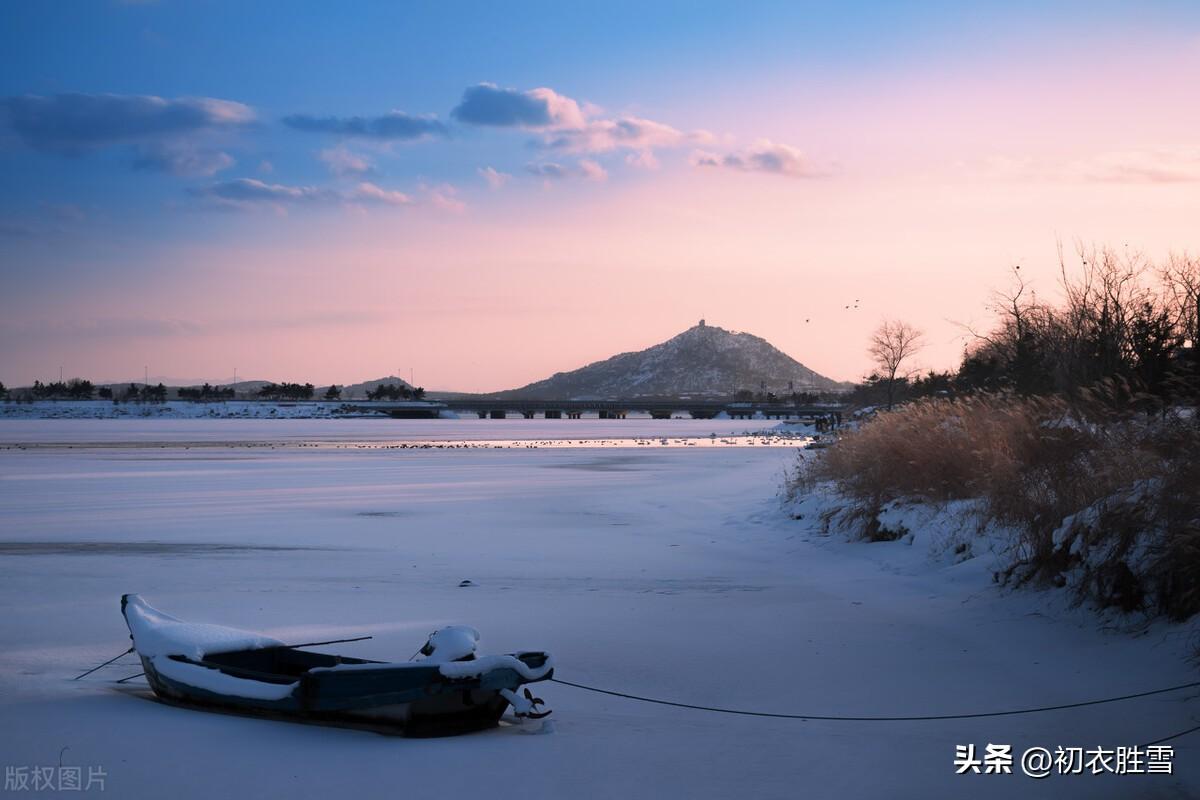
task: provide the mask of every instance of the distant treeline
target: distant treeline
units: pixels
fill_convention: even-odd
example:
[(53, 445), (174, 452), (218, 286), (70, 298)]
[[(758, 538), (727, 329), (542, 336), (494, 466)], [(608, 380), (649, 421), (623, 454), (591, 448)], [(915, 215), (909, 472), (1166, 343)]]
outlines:
[(18, 390), (9, 390), (0, 382), (0, 400), (7, 400), (31, 402), (35, 400), (90, 400), (96, 398), (121, 402), (165, 402), (168, 395), (168, 388), (162, 382), (154, 386), (130, 384), (124, 389), (116, 389), (106, 386), (96, 387), (90, 380), (75, 378), (68, 381), (59, 381), (44, 383), (36, 380), (30, 388)]
[(226, 400), (235, 398), (235, 390), (231, 387), (215, 387), (205, 382), (202, 387), (182, 387), (177, 390), (177, 395), (180, 399), (195, 400)]
[[(75, 400), (107, 399), (116, 402), (166, 402), (171, 391), (162, 382), (154, 386), (130, 384), (124, 389), (105, 386), (97, 387), (89, 380), (76, 378), (71, 380), (46, 383), (35, 381), (32, 387), (12, 391), (0, 382), (0, 401)], [(300, 401), (313, 399), (316, 389), (312, 383), (294, 383), (269, 383), (254, 391), (244, 393), (243, 397), (269, 401)], [(235, 400), (238, 396), (233, 386), (216, 386), (206, 383), (199, 387), (180, 387), (174, 391), (178, 399), (196, 402)], [(427, 391), (421, 387), (411, 388), (405, 385), (383, 384), (366, 393), (369, 400), (423, 400)], [(322, 392), (320, 399), (327, 401), (342, 400), (343, 388), (332, 384)]]
[(426, 392), (423, 387), (411, 388), (405, 385), (381, 384), (373, 390), (368, 390), (367, 395), (368, 400), (420, 400), (424, 398)]
[(265, 400), (308, 400), (313, 397), (314, 385), (310, 384), (286, 383), (269, 383), (259, 389), (257, 393), (258, 397)]

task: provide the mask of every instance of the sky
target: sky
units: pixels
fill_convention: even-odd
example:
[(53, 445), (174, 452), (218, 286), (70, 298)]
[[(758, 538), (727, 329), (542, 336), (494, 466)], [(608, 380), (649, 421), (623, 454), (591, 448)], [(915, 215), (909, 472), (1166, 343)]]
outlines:
[(396, 373), (439, 390), (497, 391), (665, 340), (698, 322), (758, 334), (825, 376), (852, 381), (870, 372), (867, 339), (883, 319), (904, 319), (926, 332), (920, 367), (953, 368), (1016, 265), (1039, 293), (1055, 293), (1059, 244), (1129, 248), (1153, 259), (1200, 250), (1200, 9), (1196, 2), (658, 3), (130, 2), (13, 2), (0, 6), (0, 380), (10, 386), (74, 376), (109, 382), (154, 377), (185, 381), (251, 379), (350, 383)]

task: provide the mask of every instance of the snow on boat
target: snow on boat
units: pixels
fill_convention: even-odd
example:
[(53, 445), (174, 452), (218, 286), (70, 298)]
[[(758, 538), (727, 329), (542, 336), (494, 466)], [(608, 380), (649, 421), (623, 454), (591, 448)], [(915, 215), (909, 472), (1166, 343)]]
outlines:
[(553, 677), (553, 659), (544, 652), (519, 652), (511, 655), (475, 656), (479, 633), (465, 626), (452, 626), (435, 631), (421, 650), (423, 661), (393, 663), (308, 652), (263, 635), (215, 625), (186, 622), (160, 612), (134, 593), (122, 596), (122, 612), (151, 688), (161, 700), (227, 711), (296, 718), (306, 721), (359, 722), (412, 736), (447, 735), (494, 727), (510, 704), (518, 717), (539, 718), (551, 713), (537, 708), (541, 702), (522, 686)]

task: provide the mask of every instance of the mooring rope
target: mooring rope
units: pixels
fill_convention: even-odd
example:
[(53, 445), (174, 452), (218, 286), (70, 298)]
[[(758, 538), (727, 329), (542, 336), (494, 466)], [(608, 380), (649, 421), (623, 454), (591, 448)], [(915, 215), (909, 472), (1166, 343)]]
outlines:
[[(950, 720), (998, 717), (1040, 713), (1113, 703), (1200, 687), (1200, 681), (1192, 682), (1154, 690), (1065, 704), (996, 711), (933, 715), (879, 716), (855, 716), (784, 713), (742, 710), (678, 702), (614, 691), (563, 680), (558, 678), (550, 678), (552, 682), (591, 692), (647, 703), (703, 711), (744, 716), (822, 721), (857, 722), (904, 722)], [(1199, 727), (1181, 732), (1159, 742), (1179, 737), (1200, 729)]]
[(1143, 747), (1148, 747), (1162, 744), (1166, 742), (1174, 740), (1195, 732), (1200, 731), (1200, 726), (1196, 726), (1144, 744)]

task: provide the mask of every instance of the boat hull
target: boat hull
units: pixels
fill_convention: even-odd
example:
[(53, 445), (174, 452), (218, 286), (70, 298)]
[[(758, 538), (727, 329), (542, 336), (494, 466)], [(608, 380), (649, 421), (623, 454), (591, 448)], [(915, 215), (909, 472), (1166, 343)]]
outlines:
[[(212, 653), (179, 654), (189, 648), (162, 643), (153, 625), (173, 626), (185, 637), (198, 629), (153, 610), (138, 598), (136, 606), (123, 607), (149, 685), (157, 697), (171, 704), (310, 722), (344, 723), (413, 736), (434, 736), (455, 734), (495, 727), (512, 701), (521, 702), (514, 694), (525, 684), (552, 678), (554, 668), (547, 653), (531, 652), (448, 663), (412, 662), (383, 662), (311, 652), (228, 629), (200, 628), (199, 633), (211, 640), (241, 642), (241, 649)], [(148, 648), (138, 648), (139, 634)]]

